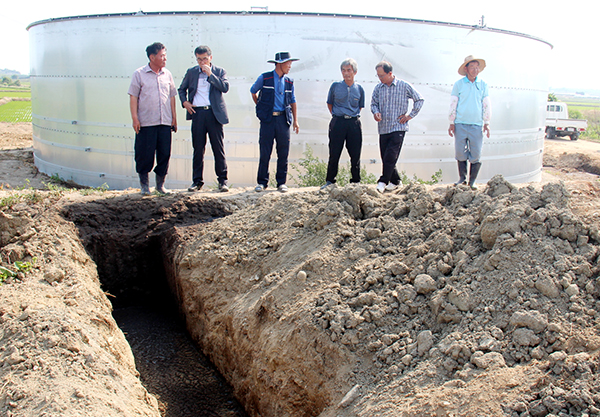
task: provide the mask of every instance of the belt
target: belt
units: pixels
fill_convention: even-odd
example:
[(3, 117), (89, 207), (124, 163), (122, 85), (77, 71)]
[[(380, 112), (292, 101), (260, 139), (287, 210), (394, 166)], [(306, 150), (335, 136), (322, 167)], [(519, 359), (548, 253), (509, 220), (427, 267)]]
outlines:
[(197, 107), (193, 107), (194, 109), (207, 110), (208, 110), (212, 107), (210, 106), (198, 106)]
[(360, 117), (361, 116), (351, 116), (345, 115), (341, 116), (333, 115), (333, 117), (347, 119), (356, 119)]
[(272, 114), (272, 116), (279, 116), (283, 114), (285, 112), (281, 111), (274, 111)]

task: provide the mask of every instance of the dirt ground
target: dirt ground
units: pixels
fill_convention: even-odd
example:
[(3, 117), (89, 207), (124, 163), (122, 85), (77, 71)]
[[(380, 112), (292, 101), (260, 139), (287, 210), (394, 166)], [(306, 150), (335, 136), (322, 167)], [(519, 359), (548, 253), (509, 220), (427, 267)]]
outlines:
[[(409, 185), (380, 196), (372, 186), (349, 186), (325, 192), (316, 189), (294, 190), (286, 195), (270, 192), (259, 195), (247, 189), (234, 189), (225, 196), (211, 192), (142, 198), (137, 191), (101, 192), (38, 191), (48, 179), (36, 171), (31, 158), (31, 143), (31, 125), (0, 125), (0, 198), (11, 203), (0, 209), (0, 266), (15, 269), (14, 261), (35, 262), (31, 271), (20, 272), (0, 286), (0, 411), (8, 416), (160, 416), (158, 401), (141, 385), (130, 348), (113, 318), (107, 296), (126, 297), (136, 288), (138, 296), (165, 271), (190, 333), (234, 389), (236, 396), (251, 416), (472, 416), (476, 415), (547, 416), (600, 415), (600, 382), (598, 378), (600, 266), (599, 198), (600, 144), (558, 139), (545, 141), (543, 183), (516, 187), (497, 177), (475, 192), (466, 187)], [(113, 278), (99, 285), (99, 276)]]

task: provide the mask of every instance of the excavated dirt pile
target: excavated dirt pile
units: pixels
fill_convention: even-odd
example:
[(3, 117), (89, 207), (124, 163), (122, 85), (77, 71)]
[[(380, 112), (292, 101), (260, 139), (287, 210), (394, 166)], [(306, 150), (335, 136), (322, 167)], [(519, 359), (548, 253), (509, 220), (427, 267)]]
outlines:
[(5, 281), (0, 287), (0, 414), (10, 416), (160, 416), (157, 400), (141, 385), (130, 349), (111, 315), (111, 306), (99, 283), (98, 273), (112, 277), (102, 288), (120, 298), (141, 294), (162, 277), (171, 286), (185, 316), (188, 330), (235, 390), (236, 396), (252, 416), (524, 416), (579, 416), (600, 414), (598, 311), (600, 307), (598, 205), (585, 206), (599, 190), (592, 182), (581, 183), (574, 198), (560, 182), (515, 188), (498, 175), (477, 192), (465, 187), (408, 185), (392, 193), (378, 194), (372, 186), (353, 185), (325, 192), (313, 189), (283, 193), (234, 190), (225, 196), (215, 193), (143, 197), (129, 191), (101, 193), (2, 191), (2, 199), (22, 195), (21, 202), (0, 209), (0, 265), (12, 268), (15, 261), (33, 263), (33, 268)]
[(167, 265), (191, 333), (230, 382), (251, 416), (452, 416), (497, 415), (520, 416), (600, 415), (600, 384), (598, 380), (599, 236), (597, 224), (586, 224), (570, 211), (568, 191), (560, 182), (517, 189), (498, 175), (481, 192), (462, 187), (428, 187), (411, 184), (392, 194), (381, 195), (369, 186), (349, 186), (326, 192), (313, 191), (284, 195), (269, 192), (252, 206), (215, 221), (191, 235), (181, 228), (173, 231)]

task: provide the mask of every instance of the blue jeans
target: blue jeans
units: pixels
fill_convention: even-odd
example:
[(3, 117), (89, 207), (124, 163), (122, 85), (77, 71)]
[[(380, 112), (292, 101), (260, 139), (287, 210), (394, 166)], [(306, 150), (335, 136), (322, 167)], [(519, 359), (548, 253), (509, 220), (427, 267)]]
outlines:
[(473, 164), (479, 162), (481, 156), (483, 140), (483, 130), (481, 125), (455, 124), (455, 159), (459, 161), (468, 161)]

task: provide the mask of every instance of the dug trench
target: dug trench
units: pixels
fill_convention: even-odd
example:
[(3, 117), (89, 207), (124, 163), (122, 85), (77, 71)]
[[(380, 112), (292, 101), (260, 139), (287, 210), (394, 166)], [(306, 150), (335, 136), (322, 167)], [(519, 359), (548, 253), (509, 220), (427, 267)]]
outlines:
[(78, 234), (87, 252), (96, 264), (102, 288), (113, 304), (113, 316), (125, 335), (135, 357), (136, 366), (142, 382), (148, 391), (157, 398), (161, 415), (165, 417), (206, 416), (243, 417), (247, 415), (233, 395), (231, 387), (205, 355), (199, 349), (187, 332), (185, 322), (169, 284), (176, 285), (174, 279), (169, 280), (165, 265), (171, 265), (167, 257), (172, 253), (170, 236), (176, 228), (186, 229), (191, 236), (200, 228), (209, 227), (212, 220), (232, 213), (222, 201), (215, 199), (193, 199), (174, 195), (169, 197), (134, 200), (119, 197), (67, 205), (62, 212), (64, 217), (77, 226)]

